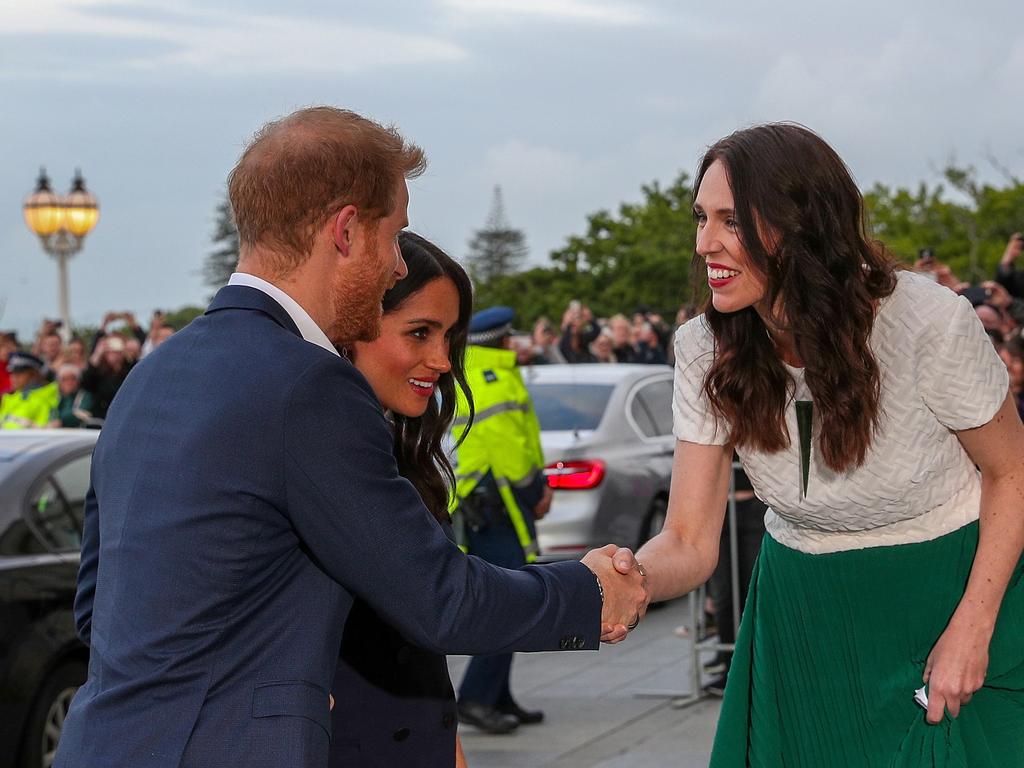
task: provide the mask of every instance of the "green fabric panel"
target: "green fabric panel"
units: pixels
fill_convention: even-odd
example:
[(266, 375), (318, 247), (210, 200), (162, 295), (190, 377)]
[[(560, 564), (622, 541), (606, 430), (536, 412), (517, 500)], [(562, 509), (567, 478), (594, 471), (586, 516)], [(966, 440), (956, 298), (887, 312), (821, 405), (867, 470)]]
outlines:
[(716, 734), (710, 768), (1023, 768), (1024, 756), (1024, 558), (1018, 565), (1002, 605), (992, 643), (986, 682), (955, 720), (948, 717), (935, 726), (926, 723), (924, 710), (912, 698), (921, 684), (926, 659), (962, 596), (977, 547), (977, 522), (930, 542), (810, 556), (782, 546), (766, 535), (750, 588)]

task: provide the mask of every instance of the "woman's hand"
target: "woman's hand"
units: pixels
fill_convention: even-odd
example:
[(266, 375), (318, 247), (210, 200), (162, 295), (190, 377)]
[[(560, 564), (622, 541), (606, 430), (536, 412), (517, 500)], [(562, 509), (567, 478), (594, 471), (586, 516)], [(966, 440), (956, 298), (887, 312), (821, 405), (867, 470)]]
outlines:
[(949, 625), (939, 638), (928, 657), (923, 678), (928, 687), (927, 721), (934, 725), (942, 720), (945, 709), (954, 718), (958, 716), (962, 705), (969, 703), (974, 692), (981, 688), (984, 682), (989, 658), (988, 649), (992, 634), (991, 629), (960, 619), (955, 614)]

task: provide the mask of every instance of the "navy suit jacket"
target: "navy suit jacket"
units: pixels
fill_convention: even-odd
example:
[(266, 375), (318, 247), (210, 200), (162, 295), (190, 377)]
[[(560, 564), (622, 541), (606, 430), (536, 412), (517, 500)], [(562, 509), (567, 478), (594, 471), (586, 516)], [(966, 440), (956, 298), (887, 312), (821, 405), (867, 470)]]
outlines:
[[(594, 575), (577, 561), (509, 572), (460, 553), (423, 506), (414, 488), (398, 474), (382, 409), (368, 384), (348, 361), (304, 340), (283, 308), (257, 289), (233, 285), (220, 290), (208, 311), (135, 367), (115, 399), (97, 444), (86, 511), (76, 615), (81, 637), (91, 648), (88, 679), (73, 701), (59, 744), (56, 768), (201, 768), (237, 765), (253, 768), (326, 767), (331, 726), (328, 698), (344, 629), (355, 599), (361, 600), (411, 643), (428, 652), (477, 654), (598, 647), (600, 600)], [(370, 726), (356, 718), (344, 740)]]

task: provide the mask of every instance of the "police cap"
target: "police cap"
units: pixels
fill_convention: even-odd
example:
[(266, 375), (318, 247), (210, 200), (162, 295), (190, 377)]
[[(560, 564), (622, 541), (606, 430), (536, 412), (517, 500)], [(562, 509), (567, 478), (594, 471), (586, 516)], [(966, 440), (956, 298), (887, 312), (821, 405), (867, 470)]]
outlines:
[(8, 372), (11, 373), (28, 370), (34, 370), (41, 373), (45, 366), (44, 361), (38, 357), (30, 353), (20, 351), (12, 352), (8, 358), (7, 367)]
[(514, 334), (513, 321), (515, 313), (512, 308), (505, 306), (495, 306), (479, 311), (473, 315), (469, 327), (469, 336), (468, 340), (470, 344), (483, 344)]

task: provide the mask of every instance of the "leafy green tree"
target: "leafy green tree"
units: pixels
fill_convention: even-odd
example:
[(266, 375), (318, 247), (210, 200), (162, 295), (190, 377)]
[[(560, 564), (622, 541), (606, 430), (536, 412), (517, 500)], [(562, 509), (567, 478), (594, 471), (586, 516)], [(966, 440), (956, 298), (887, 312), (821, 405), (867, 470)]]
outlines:
[(506, 219), (500, 186), (495, 186), (492, 206), (484, 228), (476, 231), (470, 241), (467, 259), (470, 274), (474, 281), (483, 283), (510, 275), (518, 271), (528, 255), (528, 251), (523, 232), (510, 226)]
[(203, 283), (215, 290), (226, 284), (237, 264), (239, 256), (239, 243), (238, 234), (233, 221), (230, 203), (226, 195), (217, 205), (215, 227), (212, 239), (215, 248), (207, 254), (202, 270)]
[(477, 304), (482, 307), (498, 303), (509, 304), (518, 310), (520, 324), (525, 327), (542, 314), (558, 321), (570, 300), (577, 298), (590, 306), (597, 316), (606, 316), (644, 304), (671, 317), (679, 306), (694, 299), (694, 289), (689, 276), (696, 229), (692, 214), (692, 193), (687, 175), (683, 173), (666, 189), (655, 183), (643, 186), (641, 202), (621, 204), (616, 214), (601, 210), (587, 217), (586, 233), (569, 237), (565, 246), (551, 254), (552, 266), (494, 278), (477, 283)]
[[(943, 171), (944, 183), (930, 187), (923, 183), (914, 190), (876, 185), (864, 196), (874, 235), (884, 242), (904, 263), (913, 264), (920, 248), (931, 248), (938, 260), (948, 265), (961, 279), (976, 282), (991, 278), (1009, 237), (1014, 232), (1024, 230), (1024, 183), (1008, 174), (1006, 187), (978, 183), (974, 169), (951, 166)], [(950, 200), (946, 185), (959, 195), (960, 201)]]

